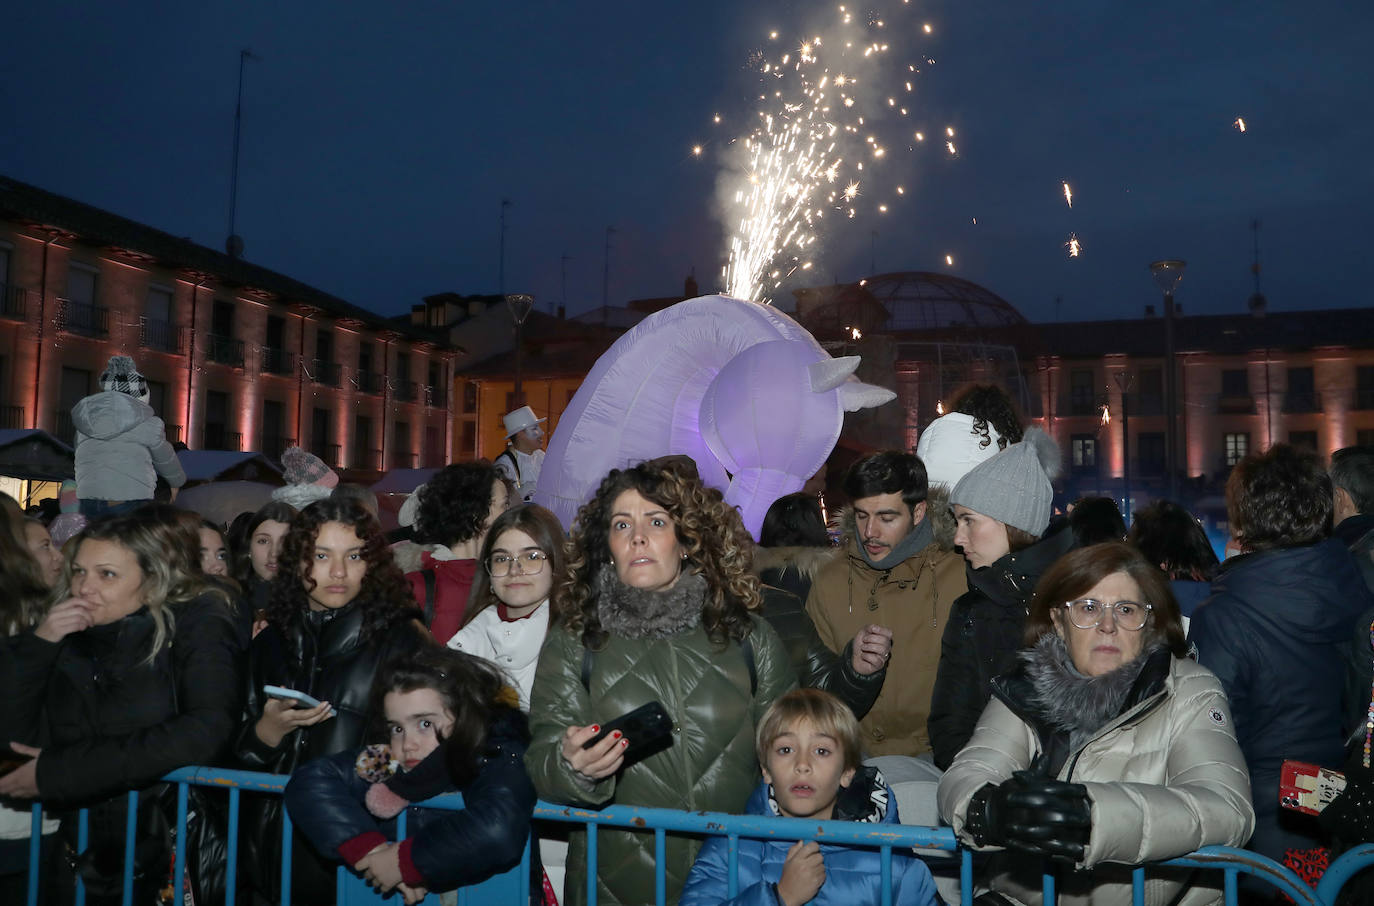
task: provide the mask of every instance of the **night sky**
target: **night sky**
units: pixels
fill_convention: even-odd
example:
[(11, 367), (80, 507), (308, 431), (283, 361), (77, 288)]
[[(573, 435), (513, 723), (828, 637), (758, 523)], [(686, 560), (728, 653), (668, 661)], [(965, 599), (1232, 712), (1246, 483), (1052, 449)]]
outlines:
[[(693, 268), (704, 291), (718, 289), (727, 240), (715, 212), (722, 162), (756, 106), (759, 50), (774, 55), (835, 20), (837, 4), (710, 0), (681, 3), (237, 2), (198, 0), (192, 3), (27, 3), (6, 10), (6, 52), (0, 55), (0, 172), (219, 249), (227, 234), (234, 105), (240, 48), (255, 51), (245, 73), (238, 226), (248, 259), (380, 312), (397, 314), (435, 291), (497, 292), (500, 200), (508, 198), (505, 290), (531, 292), (546, 311), (563, 300), (559, 260), (566, 254), (566, 299), (573, 314), (601, 304), (605, 227), (614, 226), (609, 301), (677, 294)], [(870, 170), (855, 220), (830, 216), (805, 284), (858, 279), (871, 271), (937, 270), (982, 283), (1035, 320), (1136, 316), (1158, 297), (1145, 267), (1155, 258), (1184, 257), (1189, 268), (1177, 296), (1186, 313), (1242, 311), (1251, 292), (1252, 218), (1261, 219), (1262, 288), (1275, 310), (1366, 305), (1374, 276), (1369, 217), (1374, 204), (1373, 80), (1368, 62), (1374, 3), (1348, 2), (986, 2), (947, 2), (854, 6), (859, 16), (884, 19), (892, 55), (920, 61), (909, 122), (937, 140), (893, 143), (880, 171)], [(872, 208), (897, 183), (908, 193), (883, 216)], [(957, 129), (957, 157), (941, 145), (946, 125)], [(1083, 244), (1077, 259), (1063, 247), (1073, 232)]]

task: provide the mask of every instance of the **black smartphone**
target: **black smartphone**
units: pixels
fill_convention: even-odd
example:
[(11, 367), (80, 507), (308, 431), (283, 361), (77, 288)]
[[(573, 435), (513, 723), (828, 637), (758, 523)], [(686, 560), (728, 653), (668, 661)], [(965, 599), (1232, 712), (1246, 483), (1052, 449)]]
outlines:
[(624, 754), (625, 764), (629, 765), (668, 748), (673, 743), (673, 721), (659, 702), (654, 700), (603, 725), (600, 732), (585, 744), (583, 748), (590, 748), (618, 729), (628, 742)]
[(32, 759), (32, 755), (18, 753), (7, 745), (0, 746), (0, 777), (7, 775)]

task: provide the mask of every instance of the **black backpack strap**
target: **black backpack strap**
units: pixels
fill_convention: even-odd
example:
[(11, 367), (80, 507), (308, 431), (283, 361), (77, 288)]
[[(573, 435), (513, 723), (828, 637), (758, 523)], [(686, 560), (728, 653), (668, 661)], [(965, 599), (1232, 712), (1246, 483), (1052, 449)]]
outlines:
[(435, 570), (427, 568), (420, 570), (424, 583), (425, 589), (424, 612), (424, 623), (427, 628), (432, 625), (436, 603), (436, 586), (437, 582)]
[(757, 694), (757, 688), (758, 682), (754, 648), (752, 641), (751, 636), (746, 636), (739, 642), (747, 665), (749, 676), (751, 697)]
[(585, 690), (590, 694), (590, 683), (594, 661), (594, 652), (590, 649), (583, 646), (583, 653), (580, 678)]

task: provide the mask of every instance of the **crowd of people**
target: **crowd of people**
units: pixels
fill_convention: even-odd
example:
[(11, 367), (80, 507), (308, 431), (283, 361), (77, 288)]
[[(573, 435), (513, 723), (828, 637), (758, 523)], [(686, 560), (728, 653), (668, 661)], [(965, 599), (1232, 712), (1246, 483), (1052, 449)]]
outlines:
[[(441, 470), (402, 507), (398, 532), (384, 533), (373, 501), (303, 449), (285, 456), (287, 484), (267, 504), (222, 526), (155, 497), (156, 473), (172, 471), (148, 424), (132, 363), (112, 361), (106, 392), (131, 397), (87, 408), (120, 415), (78, 462), (79, 531), (59, 540), (7, 497), (0, 501), (0, 723), (9, 737), (0, 789), (0, 902), (22, 902), (31, 827), (26, 801), (43, 801), (43, 902), (72, 902), (78, 876), (92, 904), (119, 902), (126, 826), (136, 827), (135, 904), (166, 897), (175, 793), (158, 779), (177, 767), (208, 764), (290, 775), (285, 797), (245, 794), (239, 824), (241, 902), (276, 903), (282, 898), (284, 817), (291, 817), (291, 902), (330, 904), (338, 864), (409, 903), (512, 869), (532, 842), (531, 902), (554, 902), (651, 903), (662, 870), (670, 903), (877, 903), (883, 876), (875, 851), (805, 843), (670, 837), (659, 854), (652, 833), (601, 830), (595, 879), (586, 877), (587, 832), (540, 827), (531, 818), (535, 798), (590, 808), (613, 804), (883, 824), (943, 821), (975, 851), (979, 904), (1037, 904), (1046, 869), (1070, 903), (1130, 902), (1131, 867), (1215, 844), (1245, 846), (1274, 859), (1351, 840), (1280, 804), (1280, 769), (1288, 759), (1349, 771), (1353, 790), (1368, 776), (1374, 669), (1374, 449), (1340, 450), (1327, 470), (1315, 455), (1280, 443), (1237, 464), (1226, 486), (1233, 555), (1219, 562), (1195, 518), (1168, 500), (1140, 509), (1129, 527), (1109, 499), (1055, 507), (1059, 451), (992, 386), (972, 387), (923, 433), (917, 452), (881, 451), (854, 461), (837, 485), (846, 500), (833, 533), (815, 493), (790, 494), (773, 504), (757, 541), (689, 458), (672, 455), (610, 471), (567, 532), (552, 513), (529, 501), (541, 431), (532, 411), (511, 412), (506, 461), (454, 463)], [(188, 834), (190, 883), (196, 903), (223, 902), (227, 816), (214, 791), (197, 790)], [(956, 895), (940, 859), (893, 855), (893, 903), (931, 906)], [(1150, 874), (1147, 901), (1208, 904), (1220, 898), (1217, 876), (1174, 869)], [(414, 810), (400, 840), (395, 819), (418, 802), (452, 790), (464, 794), (463, 811)], [(121, 436), (120, 484), (88, 484)], [(75, 812), (90, 808), (89, 840), (79, 846)], [(137, 815), (129, 816), (127, 790), (140, 790)]]

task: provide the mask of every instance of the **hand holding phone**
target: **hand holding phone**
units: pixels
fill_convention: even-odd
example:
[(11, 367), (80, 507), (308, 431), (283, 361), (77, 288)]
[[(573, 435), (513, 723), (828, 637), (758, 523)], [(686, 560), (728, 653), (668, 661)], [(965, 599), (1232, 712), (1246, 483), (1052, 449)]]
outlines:
[(582, 745), (584, 749), (590, 749), (612, 732), (619, 731), (628, 743), (624, 752), (624, 765), (629, 765), (668, 748), (673, 743), (673, 721), (659, 701), (652, 701), (602, 725), (599, 733)]
[(289, 688), (268, 684), (263, 687), (264, 694), (272, 698), (293, 702), (295, 707), (315, 708), (320, 706), (321, 702), (317, 699), (305, 693)]

